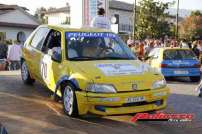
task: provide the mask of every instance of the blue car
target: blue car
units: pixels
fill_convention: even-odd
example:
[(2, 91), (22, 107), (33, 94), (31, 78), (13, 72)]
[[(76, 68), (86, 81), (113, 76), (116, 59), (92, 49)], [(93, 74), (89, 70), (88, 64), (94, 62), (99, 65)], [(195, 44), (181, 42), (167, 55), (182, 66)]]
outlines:
[(155, 48), (149, 53), (147, 62), (153, 67), (158, 69), (164, 76), (165, 77), (189, 77), (192, 82), (199, 82), (201, 78), (200, 67), (201, 66), (199, 61), (195, 55), (192, 50), (183, 48)]

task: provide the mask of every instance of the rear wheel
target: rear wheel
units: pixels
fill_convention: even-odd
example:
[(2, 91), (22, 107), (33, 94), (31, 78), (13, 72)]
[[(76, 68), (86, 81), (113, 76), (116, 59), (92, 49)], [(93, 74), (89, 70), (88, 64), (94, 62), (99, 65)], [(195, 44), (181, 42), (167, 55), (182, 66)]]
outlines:
[(78, 109), (76, 96), (75, 92), (74, 87), (72, 84), (68, 84), (64, 87), (63, 92), (63, 105), (64, 113), (69, 116), (74, 117), (78, 116)]
[(23, 61), (21, 67), (21, 76), (24, 83), (24, 84), (28, 85), (32, 85), (35, 81), (35, 80), (31, 78), (28, 68), (25, 62), (26, 61)]
[(200, 76), (192, 76), (194, 77), (190, 77), (190, 80), (193, 82), (198, 82), (202, 79), (201, 78)]

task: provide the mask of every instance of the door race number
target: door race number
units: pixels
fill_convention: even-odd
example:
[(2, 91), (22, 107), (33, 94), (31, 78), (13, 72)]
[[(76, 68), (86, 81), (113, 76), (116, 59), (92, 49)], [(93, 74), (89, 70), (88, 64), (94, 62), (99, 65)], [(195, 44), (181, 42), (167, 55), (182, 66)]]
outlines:
[(47, 78), (47, 64), (43, 62), (42, 61), (41, 68), (41, 74), (43, 79), (46, 80)]
[(42, 60), (41, 63), (41, 74), (42, 78), (47, 85), (49, 85), (51, 82), (52, 72), (51, 68), (52, 70), (52, 64), (51, 57), (49, 55), (45, 55)]

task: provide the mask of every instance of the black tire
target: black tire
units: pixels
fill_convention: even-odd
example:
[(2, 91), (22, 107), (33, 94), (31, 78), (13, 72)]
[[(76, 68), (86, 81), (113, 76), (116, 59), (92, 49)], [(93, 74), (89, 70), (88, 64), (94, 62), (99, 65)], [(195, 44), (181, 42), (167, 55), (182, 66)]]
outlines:
[(36, 81), (35, 80), (31, 78), (28, 68), (25, 62), (26, 61), (22, 61), (21, 70), (21, 77), (24, 84), (29, 85), (34, 85), (32, 84)]
[(202, 79), (201, 78), (200, 76), (193, 76), (195, 77), (190, 77), (190, 80), (193, 82), (198, 82)]
[(63, 105), (63, 109), (65, 114), (71, 117), (77, 117), (78, 115), (78, 109), (77, 100), (75, 92), (75, 88), (72, 84), (68, 83), (68, 84), (65, 85), (67, 86), (63, 86), (63, 95), (62, 99)]

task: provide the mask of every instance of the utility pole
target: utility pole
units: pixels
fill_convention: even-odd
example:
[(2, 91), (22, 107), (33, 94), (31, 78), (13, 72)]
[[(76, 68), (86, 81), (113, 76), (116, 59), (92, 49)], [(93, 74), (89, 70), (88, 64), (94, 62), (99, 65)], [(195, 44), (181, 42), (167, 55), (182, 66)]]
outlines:
[(136, 4), (138, 4), (136, 2), (138, 1), (134, 0), (134, 5), (133, 14), (134, 12), (133, 17), (133, 37), (135, 41), (135, 35), (136, 29), (135, 24), (136, 26), (136, 6), (137, 8)]
[(176, 38), (178, 41), (179, 32), (178, 34), (179, 29), (178, 25), (179, 21), (179, 0), (177, 0), (177, 9), (176, 22)]

